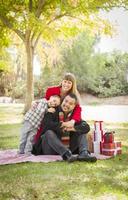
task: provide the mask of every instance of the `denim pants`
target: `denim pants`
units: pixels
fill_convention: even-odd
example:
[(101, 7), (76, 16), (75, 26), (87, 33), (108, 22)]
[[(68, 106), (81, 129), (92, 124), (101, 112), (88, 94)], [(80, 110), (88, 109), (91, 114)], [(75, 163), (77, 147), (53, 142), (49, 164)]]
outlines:
[(70, 147), (71, 152), (76, 154), (76, 153), (78, 154), (83, 151), (87, 151), (88, 149), (88, 145), (87, 141), (86, 134), (80, 134), (77, 132), (70, 132), (69, 149)]
[[(42, 150), (44, 155), (54, 155), (58, 154), (62, 156), (65, 154), (68, 149), (68, 148), (64, 146), (64, 145), (61, 141), (57, 136), (55, 132), (51, 130), (49, 130), (45, 132), (45, 133), (42, 137)], [(87, 151), (88, 147), (87, 144), (86, 135), (84, 134), (77, 134), (77, 132), (72, 132), (70, 135), (70, 142), (69, 147), (72, 153), (74, 153), (78, 150), (77, 154), (83, 151)]]
[(42, 134), (42, 151), (44, 155), (56, 155), (58, 154), (62, 156), (65, 154), (68, 149), (64, 146), (60, 139), (59, 139), (54, 131), (50, 130), (48, 130), (48, 132), (47, 130), (43, 136)]
[(34, 128), (30, 122), (29, 121), (25, 121), (23, 124), (22, 128), (21, 129), (20, 142), (19, 149), (19, 153), (28, 153), (32, 151), (32, 148), (34, 137), (37, 132), (37, 128)]

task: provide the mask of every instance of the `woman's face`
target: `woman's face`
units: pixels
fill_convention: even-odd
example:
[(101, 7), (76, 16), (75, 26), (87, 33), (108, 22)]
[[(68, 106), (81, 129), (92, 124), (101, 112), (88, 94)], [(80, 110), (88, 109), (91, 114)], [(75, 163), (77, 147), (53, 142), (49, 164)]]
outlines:
[(70, 91), (72, 87), (72, 85), (73, 85), (71, 81), (67, 80), (63, 80), (62, 83), (62, 91), (66, 93)]

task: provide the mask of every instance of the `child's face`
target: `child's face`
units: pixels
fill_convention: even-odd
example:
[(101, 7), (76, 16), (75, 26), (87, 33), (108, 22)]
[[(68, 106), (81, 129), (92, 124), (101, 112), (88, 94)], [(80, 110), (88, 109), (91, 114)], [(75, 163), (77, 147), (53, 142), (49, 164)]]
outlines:
[(48, 102), (49, 107), (56, 107), (60, 105), (60, 98), (56, 96), (51, 96)]

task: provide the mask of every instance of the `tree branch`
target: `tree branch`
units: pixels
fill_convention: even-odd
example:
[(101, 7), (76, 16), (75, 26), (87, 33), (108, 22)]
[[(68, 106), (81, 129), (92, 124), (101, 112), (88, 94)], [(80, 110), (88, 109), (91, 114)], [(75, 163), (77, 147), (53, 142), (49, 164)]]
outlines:
[(42, 33), (40, 32), (37, 37), (34, 43), (34, 50), (39, 40)]
[(4, 25), (8, 27), (8, 28), (12, 30), (24, 41), (25, 41), (25, 36), (22, 32), (17, 29), (14, 28), (12, 23), (6, 18), (0, 15), (0, 18)]
[(48, 22), (47, 21), (47, 25), (48, 25), (54, 21), (63, 17), (66, 16), (66, 13), (56, 16)]
[(38, 1), (38, 5), (35, 15), (38, 19), (39, 18), (42, 12), (42, 9), (45, 3), (45, 0), (40, 0)]
[(32, 12), (32, 5), (33, 7), (32, 2), (33, 4), (32, 0), (29, 0), (29, 11)]

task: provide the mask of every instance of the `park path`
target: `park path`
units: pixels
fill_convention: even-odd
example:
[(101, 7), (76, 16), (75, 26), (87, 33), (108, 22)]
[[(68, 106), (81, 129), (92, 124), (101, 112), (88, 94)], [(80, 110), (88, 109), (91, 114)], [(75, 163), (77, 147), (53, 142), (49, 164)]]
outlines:
[[(88, 121), (95, 120), (102, 120), (105, 122), (120, 123), (124, 123), (122, 122), (128, 123), (128, 105), (94, 105), (96, 106), (89, 105), (85, 105), (87, 106), (82, 106), (82, 118)], [(16, 103), (10, 104), (12, 103), (8, 104), (4, 103), (5, 104), (0, 103), (0, 124), (11, 123), (9, 124), (15, 123), (19, 123), (22, 121), (23, 117), (23, 115), (21, 114), (23, 110), (24, 104), (14, 104)]]
[(82, 118), (86, 120), (103, 120), (105, 122), (121, 123), (125, 122), (123, 123), (128, 123), (128, 105), (100, 105), (94, 106), (90, 105), (92, 106), (86, 105), (88, 106), (82, 106)]

